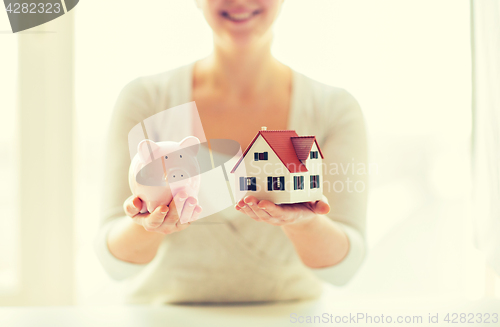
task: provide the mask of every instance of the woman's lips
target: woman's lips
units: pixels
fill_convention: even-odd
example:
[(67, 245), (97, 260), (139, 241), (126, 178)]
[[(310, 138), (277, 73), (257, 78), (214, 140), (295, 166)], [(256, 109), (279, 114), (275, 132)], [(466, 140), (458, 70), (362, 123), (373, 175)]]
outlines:
[(226, 11), (222, 11), (221, 15), (225, 18), (234, 22), (242, 22), (250, 20), (252, 18), (260, 13), (260, 10), (254, 10), (256, 11), (230, 12)]

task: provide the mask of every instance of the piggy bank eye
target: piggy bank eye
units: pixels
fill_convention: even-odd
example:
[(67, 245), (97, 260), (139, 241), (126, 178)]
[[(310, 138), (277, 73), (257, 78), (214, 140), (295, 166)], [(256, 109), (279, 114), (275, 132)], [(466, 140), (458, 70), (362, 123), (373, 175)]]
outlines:
[(180, 158), (182, 158), (182, 155), (180, 155)]
[(165, 156), (165, 159), (168, 159), (168, 156)]

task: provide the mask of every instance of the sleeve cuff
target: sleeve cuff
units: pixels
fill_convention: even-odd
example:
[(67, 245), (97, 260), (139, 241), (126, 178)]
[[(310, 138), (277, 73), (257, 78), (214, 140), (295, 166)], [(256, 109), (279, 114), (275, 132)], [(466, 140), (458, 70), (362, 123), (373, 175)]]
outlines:
[(348, 225), (338, 222), (337, 223), (344, 229), (349, 241), (349, 250), (345, 258), (339, 263), (331, 267), (319, 268), (309, 268), (320, 279), (331, 284), (339, 286), (345, 285), (353, 276), (363, 262), (366, 252), (365, 242), (360, 232)]
[(118, 218), (111, 221), (102, 226), (95, 240), (94, 247), (98, 258), (108, 275), (115, 280), (123, 280), (134, 276), (144, 269), (148, 264), (136, 264), (123, 261), (115, 257), (109, 250), (107, 243), (107, 235), (114, 225), (127, 218), (125, 217), (122, 218)]

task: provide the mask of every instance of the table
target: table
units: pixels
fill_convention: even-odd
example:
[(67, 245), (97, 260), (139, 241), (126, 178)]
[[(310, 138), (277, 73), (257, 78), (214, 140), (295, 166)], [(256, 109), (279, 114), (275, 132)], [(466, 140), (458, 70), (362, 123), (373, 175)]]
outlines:
[[(393, 299), (337, 300), (324, 296), (318, 300), (281, 303), (264, 303), (249, 305), (168, 305), (156, 306), (134, 305), (104, 306), (33, 307), (0, 307), (0, 327), (33, 327), (70, 327), (90, 326), (94, 327), (109, 326), (129, 327), (134, 326), (219, 326), (243, 327), (248, 326), (335, 326), (386, 326), (390, 316), (392, 325), (398, 325), (397, 317), (403, 318), (402, 326), (492, 326), (500, 326), (500, 322), (494, 323), (490, 315), (489, 323), (484, 322), (486, 312), (500, 314), (500, 299), (486, 299), (471, 302), (467, 301), (428, 299), (411, 300)], [(483, 322), (459, 324), (444, 321), (447, 313), (481, 314)], [(352, 321), (354, 315), (357, 319), (360, 314), (372, 317), (371, 323), (365, 318)], [(428, 324), (430, 316), (438, 318), (438, 323)], [(407, 319), (421, 316), (422, 322)], [(384, 324), (379, 321), (383, 314)]]

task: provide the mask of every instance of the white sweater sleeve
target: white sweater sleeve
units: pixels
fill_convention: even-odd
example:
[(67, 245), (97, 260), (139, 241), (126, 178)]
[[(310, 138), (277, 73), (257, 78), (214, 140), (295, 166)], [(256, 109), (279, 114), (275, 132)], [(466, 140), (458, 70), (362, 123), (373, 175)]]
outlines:
[(100, 229), (95, 239), (94, 246), (97, 256), (106, 272), (114, 279), (119, 280), (134, 276), (147, 265), (126, 262), (118, 259), (112, 255), (107, 246), (107, 237), (108, 233), (114, 225), (122, 220), (130, 218), (125, 215), (123, 208), (124, 201), (132, 195), (128, 183), (128, 170), (130, 163), (130, 157), (128, 145), (128, 134), (132, 127), (147, 117), (153, 114), (153, 105), (151, 101), (151, 97), (143, 86), (140, 77), (126, 85), (122, 90), (115, 105), (112, 116), (106, 144), (104, 168), (104, 181), (100, 217)]
[(363, 262), (366, 252), (365, 234), (368, 180), (367, 141), (364, 119), (359, 104), (351, 94), (341, 88), (330, 88), (325, 102), (324, 115), (319, 115), (325, 119), (321, 123), (324, 137), (320, 141), (326, 167), (323, 171), (323, 191), (329, 202), (331, 210), (327, 216), (337, 223), (345, 232), (349, 240), (349, 251), (345, 258), (339, 263), (331, 267), (311, 269), (315, 275), (325, 281), (335, 285), (344, 285), (350, 280)]
[(134, 276), (144, 269), (147, 264), (138, 264), (126, 262), (116, 258), (110, 252), (106, 242), (108, 234), (115, 224), (119, 223), (123, 219), (131, 219), (124, 216), (115, 219), (104, 224), (100, 229), (96, 238), (94, 245), (97, 257), (102, 264), (109, 276), (115, 280), (122, 280)]

